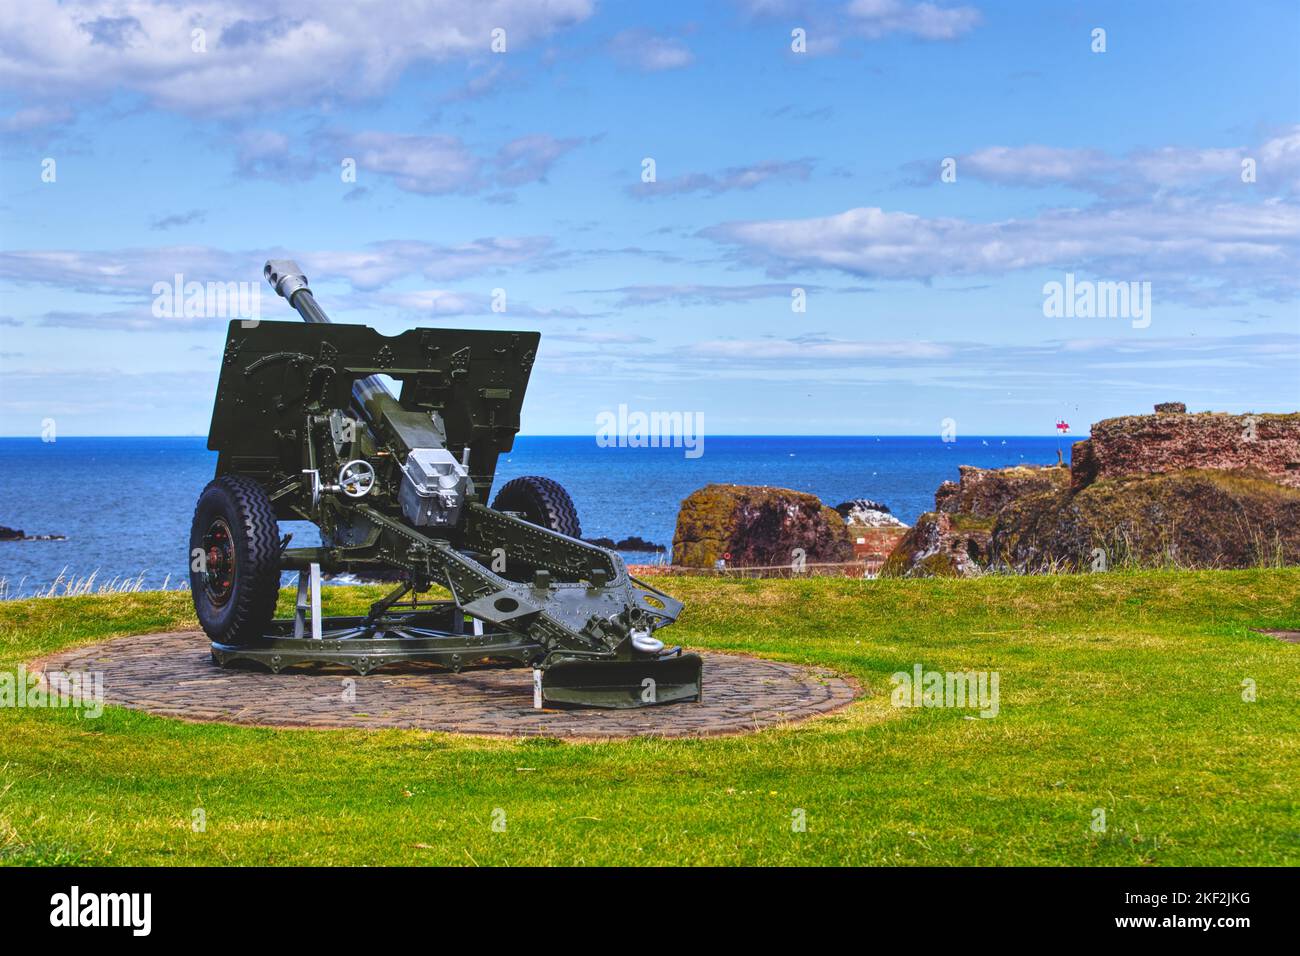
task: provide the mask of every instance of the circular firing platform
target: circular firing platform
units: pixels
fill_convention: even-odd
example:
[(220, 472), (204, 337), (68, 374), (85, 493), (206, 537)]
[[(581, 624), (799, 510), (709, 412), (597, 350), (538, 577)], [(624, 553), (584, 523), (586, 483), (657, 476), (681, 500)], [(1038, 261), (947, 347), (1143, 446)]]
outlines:
[(361, 678), (348, 668), (311, 664), (274, 675), (258, 668), (221, 669), (211, 661), (207, 636), (193, 631), (124, 637), (51, 655), (29, 665), (30, 670), (102, 672), (105, 703), (191, 721), (297, 728), (397, 728), (512, 737), (540, 736), (577, 739), (605, 739), (636, 736), (685, 737), (740, 733), (797, 721), (844, 708), (859, 692), (851, 680), (821, 669), (730, 654), (704, 653), (704, 700), (628, 710), (572, 709), (533, 709), (532, 678), (529, 668), (486, 666), (467, 668), (458, 673), (423, 664), (389, 665)]

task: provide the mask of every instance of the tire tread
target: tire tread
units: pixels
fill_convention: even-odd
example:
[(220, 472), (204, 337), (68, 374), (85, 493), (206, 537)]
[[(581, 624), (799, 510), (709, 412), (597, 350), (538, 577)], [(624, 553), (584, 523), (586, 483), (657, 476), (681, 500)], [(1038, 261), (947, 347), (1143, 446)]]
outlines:
[(514, 479), (502, 486), (495, 497), (492, 507), (497, 510), (510, 511), (539, 511), (545, 516), (544, 527), (573, 538), (581, 538), (581, 526), (577, 511), (571, 497), (562, 485), (552, 479), (541, 476), (523, 476)]
[[(196, 506), (191, 542), (197, 532), (204, 500), (212, 490), (226, 496), (232, 506), (238, 528), (232, 528), (233, 533), (242, 538), (246, 553), (240, 566), (231, 600), (233, 604), (222, 628), (198, 615), (204, 630), (212, 640), (235, 645), (252, 643), (264, 637), (266, 629), (274, 615), (280, 581), (280, 543), (278, 526), (271, 501), (263, 486), (254, 479), (239, 475), (224, 475), (216, 478), (206, 486)], [(191, 585), (197, 612), (203, 597), (201, 585), (192, 574)]]

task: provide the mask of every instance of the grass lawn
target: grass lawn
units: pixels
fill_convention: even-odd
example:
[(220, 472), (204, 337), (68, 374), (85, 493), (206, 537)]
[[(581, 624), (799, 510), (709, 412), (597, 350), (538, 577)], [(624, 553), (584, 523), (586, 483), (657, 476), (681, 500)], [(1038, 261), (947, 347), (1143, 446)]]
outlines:
[[(843, 712), (796, 726), (729, 738), (584, 744), (539, 740), (518, 743), (411, 731), (300, 731), (189, 724), (110, 707), (97, 721), (66, 712), (0, 708), (0, 862), (15, 864), (978, 864), (1240, 865), (1300, 863), (1300, 647), (1249, 630), (1300, 628), (1300, 568), (1219, 572), (1126, 571), (1087, 575), (933, 580), (727, 580), (657, 577), (655, 584), (687, 601), (674, 641), (832, 667), (859, 679), (866, 695)], [(0, 671), (63, 647), (125, 634), (196, 627), (187, 593), (171, 592), (0, 603)], [(1000, 714), (980, 720), (973, 710), (892, 707), (890, 675), (919, 663), (927, 670), (999, 672)], [(379, 589), (337, 588), (326, 591), (326, 609), (338, 614), (372, 601)], [(191, 827), (196, 807), (206, 812), (205, 833)], [(1105, 811), (1106, 832), (1092, 830), (1097, 807)], [(1254, 680), (1257, 700), (1243, 701), (1244, 680)], [(805, 812), (806, 832), (794, 832), (792, 813)], [(492, 829), (496, 810), (504, 811), (505, 831)]]

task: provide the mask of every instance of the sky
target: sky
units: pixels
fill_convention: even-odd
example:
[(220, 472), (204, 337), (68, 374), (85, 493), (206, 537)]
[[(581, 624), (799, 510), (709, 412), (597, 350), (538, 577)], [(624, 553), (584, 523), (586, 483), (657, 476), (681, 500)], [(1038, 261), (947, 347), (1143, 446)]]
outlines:
[[(590, 434), (610, 409), (695, 413), (709, 434), (933, 435), (1040, 435), (1181, 400), (1193, 410), (1288, 412), (1300, 407), (1300, 10), (1296, 2), (968, 2), (739, 0), (711, 3), (500, 0), (322, 4), (24, 0), (0, 18), (0, 434), (159, 435), (206, 435), (229, 314), (168, 315), (174, 283), (259, 283), (266, 258), (296, 258), (333, 320), (368, 324), (389, 335), (414, 326), (529, 329), (543, 334), (522, 418), (524, 434)], [(1048, 309), (1053, 283), (1075, 295), (1120, 282), (1133, 299), (1112, 309)], [(298, 320), (287, 304), (261, 285), (260, 319)]]

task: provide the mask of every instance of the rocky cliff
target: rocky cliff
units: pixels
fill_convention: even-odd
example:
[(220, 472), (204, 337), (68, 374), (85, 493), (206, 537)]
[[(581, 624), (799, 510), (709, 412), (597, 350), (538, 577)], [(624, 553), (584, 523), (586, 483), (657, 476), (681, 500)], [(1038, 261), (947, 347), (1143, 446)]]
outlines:
[(691, 567), (711, 567), (728, 553), (727, 565), (735, 567), (758, 567), (791, 564), (795, 549), (802, 549), (807, 563), (852, 561), (853, 549), (845, 520), (833, 509), (826, 506), (814, 495), (775, 487), (711, 484), (693, 493), (682, 502), (673, 541), (673, 564)]
[(1263, 563), (1300, 563), (1300, 414), (1231, 415), (1218, 413), (1187, 414), (1180, 403), (1157, 405), (1156, 414), (1108, 419), (1092, 427), (1090, 439), (1074, 444), (1070, 471), (1057, 467), (1020, 467), (990, 470), (962, 466), (959, 482), (945, 482), (936, 493), (936, 511), (923, 516), (886, 561), (882, 574), (899, 576), (966, 575), (988, 569), (1033, 572), (1056, 570), (1101, 570), (1124, 565), (1198, 567), (1243, 567)]
[(979, 572), (988, 562), (992, 519), (947, 512), (932, 512), (922, 515), (888, 556), (879, 573), (881, 577), (939, 577), (968, 576)]
[(996, 518), (1007, 506), (1026, 497), (1068, 489), (1071, 475), (1064, 467), (1024, 465), (1000, 469), (987, 469), (964, 465), (959, 467), (959, 482), (943, 482), (935, 496), (935, 511), (922, 515), (889, 555), (880, 572), (882, 576), (963, 576), (975, 573), (992, 563), (991, 540)]
[(995, 564), (1022, 571), (1103, 570), (1121, 566), (1168, 566), (1206, 568), (1237, 568), (1265, 564), (1300, 564), (1300, 490), (1260, 478), (1231, 472), (1194, 469), (1147, 477), (1100, 479), (1081, 490), (1034, 495), (1013, 503), (997, 517), (988, 548)]
[(1291, 487), (1300, 488), (1300, 414), (1251, 414), (1237, 415), (1209, 412), (1189, 414), (1175, 410), (1140, 416), (1129, 416), (1104, 420), (1092, 426), (1090, 438), (1072, 446), (1072, 484), (1078, 491), (1099, 480), (1162, 474), (1191, 469), (1237, 472), (1261, 477)]
[(959, 483), (945, 482), (935, 494), (936, 512), (956, 513), (985, 518), (995, 517), (1009, 504), (1028, 495), (1065, 488), (1071, 483), (1070, 471), (1058, 466), (1023, 465), (1000, 469), (987, 469), (963, 465), (959, 469)]

